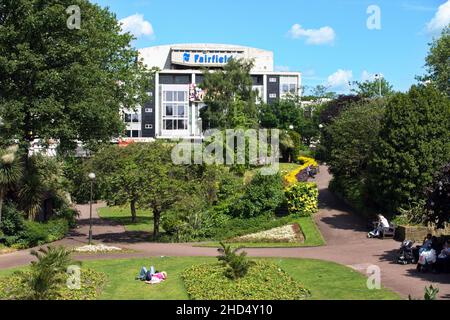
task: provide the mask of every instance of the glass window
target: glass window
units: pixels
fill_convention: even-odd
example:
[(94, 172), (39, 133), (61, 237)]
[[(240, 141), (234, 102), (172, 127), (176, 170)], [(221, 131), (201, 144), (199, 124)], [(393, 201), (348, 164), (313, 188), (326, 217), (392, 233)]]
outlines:
[(173, 92), (171, 91), (166, 91), (165, 94), (165, 101), (173, 101)]
[(151, 108), (145, 108), (145, 112), (148, 113), (152, 113), (153, 111), (153, 109)]
[(295, 84), (291, 84), (289, 87), (289, 92), (295, 94), (297, 91), (297, 85)]
[(277, 78), (271, 77), (270, 79), (269, 77), (269, 82), (273, 82), (271, 83), (277, 82)]
[(184, 117), (185, 113), (185, 106), (183, 105), (178, 105), (177, 108), (177, 115), (180, 117)]
[(132, 137), (139, 137), (139, 130), (132, 130)]
[(173, 105), (166, 105), (165, 110), (165, 115), (168, 116), (173, 116), (174, 114)]
[(131, 131), (130, 130), (126, 130), (125, 134), (127, 138), (128, 137), (131, 137)]
[(282, 93), (288, 93), (289, 91), (289, 85), (287, 84), (283, 84), (282, 87)]
[(124, 120), (126, 123), (130, 123), (131, 121), (131, 114), (126, 113), (125, 115), (124, 113)]
[(132, 114), (131, 117), (132, 115), (131, 119), (132, 117), (132, 122), (139, 122), (139, 114)]
[(185, 92), (183, 91), (178, 91), (178, 100), (176, 101), (183, 102), (185, 101)]
[(173, 124), (173, 120), (164, 120), (164, 129), (167, 130), (172, 130), (174, 129)]

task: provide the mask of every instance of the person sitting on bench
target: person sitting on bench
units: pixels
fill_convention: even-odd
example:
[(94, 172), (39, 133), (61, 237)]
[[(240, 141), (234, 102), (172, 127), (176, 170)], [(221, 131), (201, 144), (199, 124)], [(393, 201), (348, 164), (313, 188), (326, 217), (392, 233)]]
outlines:
[(389, 222), (388, 221), (383, 215), (379, 214), (377, 215), (378, 219), (378, 225), (374, 230), (369, 232), (368, 235), (369, 238), (375, 237), (379, 237), (384, 228), (389, 228), (390, 226)]

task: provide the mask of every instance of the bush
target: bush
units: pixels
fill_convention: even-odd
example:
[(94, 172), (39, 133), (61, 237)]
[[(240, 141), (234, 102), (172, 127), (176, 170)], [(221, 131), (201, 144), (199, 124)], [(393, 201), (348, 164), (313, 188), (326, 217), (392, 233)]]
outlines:
[(301, 216), (308, 216), (313, 214), (318, 211), (318, 189), (316, 183), (300, 182), (286, 189), (286, 195), (288, 206), (288, 210), (290, 214)]
[(8, 203), (3, 207), (2, 214), (2, 220), (0, 224), (0, 231), (6, 236), (12, 236), (16, 235), (23, 230), (24, 226), (24, 213), (20, 211), (15, 207), (13, 203)]
[(264, 175), (257, 173), (253, 178), (251, 182), (246, 186), (244, 194), (237, 202), (233, 208), (232, 213), (235, 217), (241, 217), (245, 218), (254, 217), (262, 215), (273, 215), (278, 207), (282, 204), (285, 199), (284, 196), (282, 180), (280, 175)]
[(62, 239), (69, 230), (68, 222), (63, 219), (59, 219), (55, 220), (51, 220), (46, 223), (40, 223), (32, 221), (24, 221), (24, 228), (19, 234), (15, 240), (15, 243), (10, 243), (11, 246), (15, 244), (19, 247), (24, 248), (40, 245)]
[(245, 277), (235, 280), (230, 280), (224, 276), (224, 267), (219, 264), (206, 264), (193, 266), (185, 271), (182, 276), (186, 289), (191, 299), (196, 300), (301, 300), (309, 297), (310, 292), (281, 269), (276, 264), (263, 261), (257, 261), (249, 268), (248, 273)]
[(221, 262), (225, 268), (225, 276), (230, 279), (235, 280), (244, 277), (247, 273), (251, 265), (253, 265), (253, 261), (248, 260), (246, 251), (243, 251), (239, 254), (236, 253), (242, 248), (232, 249), (230, 245), (226, 245), (221, 242), (220, 244), (222, 248), (218, 249), (223, 253), (216, 258)]

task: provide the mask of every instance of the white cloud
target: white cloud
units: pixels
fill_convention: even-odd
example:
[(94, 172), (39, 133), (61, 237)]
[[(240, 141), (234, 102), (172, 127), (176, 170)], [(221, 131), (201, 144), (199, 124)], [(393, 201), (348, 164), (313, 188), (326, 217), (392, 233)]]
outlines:
[(141, 14), (135, 14), (120, 20), (119, 22), (121, 25), (123, 32), (131, 32), (134, 36), (138, 38), (142, 36), (146, 36), (153, 37), (154, 33), (153, 27), (149, 21), (144, 20), (144, 16)]
[(353, 77), (353, 72), (350, 70), (346, 70), (338, 69), (335, 73), (331, 74), (327, 79), (327, 85), (333, 88), (347, 88), (349, 87), (349, 83)]
[(427, 31), (431, 33), (438, 32), (450, 24), (450, 0), (447, 0), (447, 2), (441, 5), (438, 9), (435, 15), (431, 20), (431, 21), (427, 23)]
[(304, 37), (306, 38), (306, 44), (318, 45), (323, 44), (333, 43), (335, 36), (335, 32), (331, 27), (327, 26), (322, 27), (318, 29), (304, 29), (298, 24), (294, 24), (288, 32), (289, 36), (294, 39), (298, 39)]
[(280, 66), (275, 66), (275, 71), (280, 72), (289, 72), (290, 70), (291, 69), (287, 66), (283, 66), (279, 65)]

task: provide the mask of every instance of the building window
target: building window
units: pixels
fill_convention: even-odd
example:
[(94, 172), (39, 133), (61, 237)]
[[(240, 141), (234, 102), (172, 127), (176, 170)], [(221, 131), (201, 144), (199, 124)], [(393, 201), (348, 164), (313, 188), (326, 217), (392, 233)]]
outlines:
[(280, 96), (283, 96), (287, 94), (293, 94), (293, 95), (297, 94), (298, 90), (298, 78), (294, 76), (283, 76), (285, 77), (280, 77)]
[(153, 111), (153, 109), (151, 108), (145, 108), (145, 112), (148, 113), (152, 113)]
[(269, 80), (269, 82), (273, 83), (277, 82), (277, 78), (273, 77), (270, 77)]
[(140, 136), (140, 131), (138, 130), (126, 130), (125, 135), (127, 136), (125, 137), (132, 138), (136, 138)]
[(129, 123), (133, 122), (135, 123), (140, 121), (140, 119), (139, 114), (135, 113), (125, 113), (124, 116), (124, 122)]
[(275, 93), (271, 93), (270, 95), (269, 93), (269, 98), (275, 99), (276, 97), (277, 99), (277, 94)]
[(170, 90), (164, 90), (162, 96), (163, 100), (162, 105), (163, 130), (188, 130), (189, 110), (188, 94), (188, 90), (174, 90), (176, 89)]
[(153, 125), (151, 124), (145, 124), (145, 129), (153, 129)]

